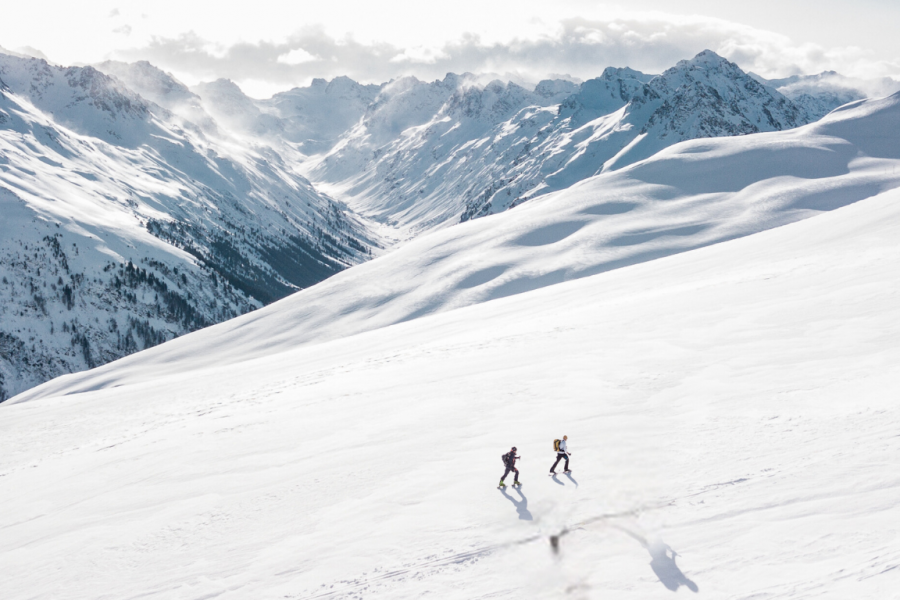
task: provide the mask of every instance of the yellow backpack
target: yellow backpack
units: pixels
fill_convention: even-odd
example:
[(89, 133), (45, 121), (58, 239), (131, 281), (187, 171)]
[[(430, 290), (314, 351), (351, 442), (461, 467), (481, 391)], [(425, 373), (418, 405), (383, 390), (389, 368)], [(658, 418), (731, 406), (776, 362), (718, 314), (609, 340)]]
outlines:
[(555, 439), (553, 443), (553, 447), (554, 451), (559, 452), (560, 439)]

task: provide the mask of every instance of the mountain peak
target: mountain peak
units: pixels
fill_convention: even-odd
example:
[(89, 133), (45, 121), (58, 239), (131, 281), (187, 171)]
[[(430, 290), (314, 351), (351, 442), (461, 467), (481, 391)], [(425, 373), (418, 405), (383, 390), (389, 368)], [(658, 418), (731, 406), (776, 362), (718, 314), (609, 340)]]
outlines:
[(196, 87), (210, 90), (214, 90), (220, 93), (229, 93), (233, 94), (244, 95), (244, 93), (236, 83), (229, 79), (224, 78), (220, 78), (212, 82), (205, 82), (201, 83)]
[(688, 61), (680, 61), (695, 65), (706, 64), (732, 64), (726, 59), (722, 57), (712, 50), (705, 49)]
[(688, 60), (681, 60), (673, 67), (667, 70), (663, 75), (679, 72), (702, 70), (723, 71), (738, 73), (743, 76), (748, 75), (736, 65), (711, 50), (705, 50)]
[(645, 83), (652, 79), (656, 75), (649, 75), (639, 71), (626, 67), (622, 68), (612, 67), (607, 67), (598, 79), (609, 81), (629, 79), (633, 79)]

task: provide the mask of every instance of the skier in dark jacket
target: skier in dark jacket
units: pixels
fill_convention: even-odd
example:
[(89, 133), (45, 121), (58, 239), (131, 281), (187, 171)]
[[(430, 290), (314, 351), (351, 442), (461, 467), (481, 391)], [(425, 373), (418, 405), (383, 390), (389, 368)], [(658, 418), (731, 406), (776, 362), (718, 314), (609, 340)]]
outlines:
[(515, 466), (515, 461), (519, 459), (520, 457), (516, 455), (517, 447), (512, 447), (510, 452), (509, 452), (501, 456), (506, 469), (500, 481), (499, 487), (505, 487), (504, 480), (510, 472), (514, 472), (515, 476), (513, 485), (521, 485), (518, 479), (519, 471)]
[(567, 436), (564, 435), (558, 446), (556, 462), (555, 461), (550, 470), (550, 474), (555, 474), (555, 467), (559, 464), (560, 460), (565, 459), (564, 472), (569, 472), (569, 456), (570, 454), (567, 450)]

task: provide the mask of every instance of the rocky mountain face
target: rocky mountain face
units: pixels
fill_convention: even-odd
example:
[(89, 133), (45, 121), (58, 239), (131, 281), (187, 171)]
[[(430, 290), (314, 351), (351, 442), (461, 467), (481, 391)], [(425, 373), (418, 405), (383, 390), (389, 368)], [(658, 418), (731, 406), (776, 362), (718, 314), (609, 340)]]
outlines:
[[(267, 146), (214, 136), (215, 122), (203, 128), (133, 92), (120, 81), (91, 68), (60, 68), (39, 60), (0, 56), (0, 377), (0, 400), (60, 374), (89, 368), (267, 304), (369, 258), (377, 243), (364, 221), (318, 191), (296, 170), (296, 158)], [(147, 64), (135, 66), (133, 78), (144, 77), (143, 91), (156, 84), (158, 98), (196, 110), (203, 109), (192, 92), (176, 85), (167, 86)]]
[(327, 155), (309, 162), (311, 179), (329, 184), (353, 206), (370, 217), (410, 228), (413, 233), (506, 210), (538, 195), (564, 188), (597, 173), (628, 166), (682, 140), (739, 135), (792, 128), (813, 120), (805, 110), (780, 93), (744, 73), (739, 67), (708, 50), (656, 77), (628, 69), (607, 68), (601, 76), (577, 86), (569, 82), (543, 81), (534, 91), (496, 81), (482, 87), (455, 76), (429, 84), (413, 81), (386, 87), (361, 120)]

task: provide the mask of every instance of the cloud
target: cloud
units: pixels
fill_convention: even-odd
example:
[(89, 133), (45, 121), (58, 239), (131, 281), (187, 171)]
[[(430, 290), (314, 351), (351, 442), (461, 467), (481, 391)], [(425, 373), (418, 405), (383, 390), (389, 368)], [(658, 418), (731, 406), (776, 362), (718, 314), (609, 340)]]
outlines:
[(283, 41), (242, 42), (229, 46), (216, 45), (191, 32), (175, 37), (154, 37), (146, 47), (117, 52), (119, 58), (130, 60), (146, 59), (193, 81), (226, 78), (236, 81), (262, 81), (271, 86), (286, 88), (304, 83), (315, 77), (346, 75), (361, 82), (378, 83), (409, 74), (425, 79), (442, 78), (447, 72), (504, 73), (535, 81), (552, 73), (567, 73), (582, 79), (598, 76), (606, 66), (628, 66), (650, 73), (659, 72), (708, 48), (762, 76), (771, 77), (834, 70), (857, 77), (900, 76), (900, 61), (874, 61), (871, 54), (858, 48), (825, 48), (812, 44), (797, 44), (783, 35), (719, 19), (700, 17), (681, 17), (655, 13), (604, 20), (571, 18), (549, 25), (541, 32), (500, 42), (485, 43), (478, 35), (467, 34), (431, 47), (401, 47), (388, 42), (361, 43), (350, 37), (338, 38), (327, 35), (322, 27), (306, 27)]
[(36, 58), (45, 60), (51, 62), (49, 58), (39, 49), (29, 46), (20, 46), (13, 50), (7, 49), (0, 45), (0, 53), (6, 54), (23, 58)]
[(297, 48), (277, 57), (277, 62), (289, 65), (296, 65), (317, 60), (317, 58), (302, 48)]
[(900, 91), (900, 81), (884, 78), (863, 79), (847, 77), (836, 72), (826, 72), (814, 77), (804, 78), (794, 81), (788, 80), (778, 89), (790, 97), (794, 97), (800, 94), (807, 93), (813, 94), (830, 93), (840, 97), (847, 97), (846, 101), (851, 101), (849, 94), (851, 90), (856, 90), (870, 97), (886, 96)]

